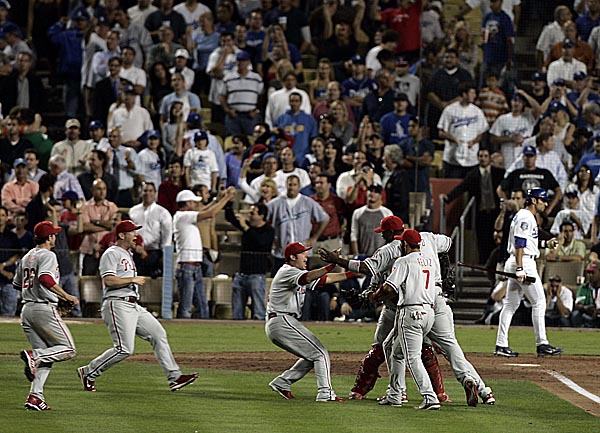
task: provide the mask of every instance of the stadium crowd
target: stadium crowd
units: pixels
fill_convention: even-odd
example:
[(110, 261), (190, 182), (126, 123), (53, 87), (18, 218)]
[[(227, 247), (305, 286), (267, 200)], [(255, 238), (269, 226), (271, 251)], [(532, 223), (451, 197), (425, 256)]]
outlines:
[[(506, 257), (506, 236), (512, 215), (522, 205), (524, 191), (537, 186), (547, 189), (552, 201), (539, 222), (541, 239), (559, 238), (561, 246), (544, 254), (540, 267), (556, 262), (578, 262), (588, 278), (566, 289), (560, 275), (547, 275), (548, 319), (558, 326), (598, 326), (598, 242), (600, 163), (600, 0), (576, 0), (574, 5), (556, 7), (553, 20), (539, 32), (534, 74), (525, 78), (515, 58), (515, 41), (521, 13), (521, 0), (466, 0), (452, 17), (443, 1), (235, 0), (106, 0), (36, 1), (30, 23), (10, 21), (23, 15), (23, 6), (0, 0), (0, 101), (2, 105), (0, 241), (1, 315), (16, 315), (18, 294), (10, 284), (18, 257), (33, 246), (31, 228), (45, 218), (63, 224), (64, 249), (78, 254), (63, 254), (65, 290), (78, 296), (76, 276), (96, 275), (100, 254), (114, 242), (115, 223), (128, 218), (143, 226), (134, 258), (141, 275), (160, 277), (163, 246), (175, 245), (180, 301), (177, 317), (210, 317), (202, 279), (218, 274), (220, 241), (215, 221), (222, 213), (242, 233), (240, 267), (233, 280), (233, 318), (244, 319), (247, 298), (252, 298), (253, 318), (263, 317), (266, 276), (283, 265), (283, 247), (294, 240), (356, 256), (369, 256), (385, 242), (373, 229), (389, 214), (411, 221), (409, 192), (425, 193), (426, 211), (412, 219), (417, 228), (431, 230), (432, 194), (429, 175), (459, 180), (443, 198), (448, 204), (465, 194), (476, 199), (479, 262), (501, 267)], [(303, 318), (323, 320), (374, 317), (375, 312), (353, 312), (336, 286), (307, 298)], [(51, 140), (42, 113), (61, 111), (49, 105), (50, 87), (63, 89), (64, 134), (60, 140)], [(503, 281), (495, 282), (482, 322), (489, 322), (501, 303)], [(463, 16), (480, 6), (483, 35), (479, 41)], [(347, 284), (357, 288), (369, 285), (363, 276)], [(40, 79), (48, 69), (51, 81)]]

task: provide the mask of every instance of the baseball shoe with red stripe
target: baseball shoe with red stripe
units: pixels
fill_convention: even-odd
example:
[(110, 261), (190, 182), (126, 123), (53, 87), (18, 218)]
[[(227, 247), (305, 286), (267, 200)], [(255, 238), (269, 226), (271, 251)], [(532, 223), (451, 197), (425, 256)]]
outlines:
[(51, 410), (51, 409), (45, 402), (45, 401), (35, 396), (30, 394), (27, 399), (24, 405), (25, 408), (29, 410), (35, 410), (40, 411)]
[(94, 392), (96, 391), (95, 383), (95, 379), (90, 379), (85, 373), (84, 369), (86, 368), (84, 367), (79, 367), (78, 370), (78, 375), (82, 383), (83, 388), (85, 391)]
[(173, 392), (193, 383), (199, 376), (199, 374), (197, 373), (193, 373), (189, 375), (182, 375), (177, 379), (174, 381), (169, 383), (170, 390)]
[(291, 392), (290, 390), (286, 390), (278, 386), (272, 382), (268, 384), (274, 392), (276, 392), (282, 397), (287, 400), (295, 399), (295, 397)]
[(482, 396), (482, 400), (484, 404), (491, 405), (495, 405), (496, 400), (495, 399), (494, 395), (491, 392), (485, 396)]
[(34, 355), (32, 350), (22, 350), (20, 353), (20, 359), (25, 363), (24, 373), (28, 380), (28, 381), (32, 382), (35, 378), (36, 372), (36, 367), (34, 359)]
[(391, 399), (387, 396), (384, 397), (378, 401), (378, 404), (383, 406), (384, 405), (388, 405), (394, 407), (402, 407), (402, 402), (395, 401)]
[(477, 386), (475, 382), (471, 377), (465, 380), (463, 385), (465, 392), (468, 406), (475, 407), (477, 406), (479, 401), (478, 392)]
[(441, 406), (439, 402), (429, 402), (425, 400), (418, 406), (414, 408), (421, 410), (438, 410), (442, 407)]

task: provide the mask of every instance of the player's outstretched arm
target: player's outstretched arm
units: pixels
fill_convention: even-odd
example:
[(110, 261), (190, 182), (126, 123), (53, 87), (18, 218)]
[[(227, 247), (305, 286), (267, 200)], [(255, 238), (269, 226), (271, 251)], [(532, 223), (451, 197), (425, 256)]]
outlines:
[[(338, 251), (330, 251), (323, 248), (320, 248), (318, 252), (321, 259), (325, 262), (335, 264), (348, 270), (352, 270), (354, 272), (358, 272), (366, 275), (370, 275), (371, 273), (367, 266), (365, 265), (363, 261), (355, 260), (349, 260), (344, 258), (340, 256)], [(353, 269), (349, 268), (353, 267)]]

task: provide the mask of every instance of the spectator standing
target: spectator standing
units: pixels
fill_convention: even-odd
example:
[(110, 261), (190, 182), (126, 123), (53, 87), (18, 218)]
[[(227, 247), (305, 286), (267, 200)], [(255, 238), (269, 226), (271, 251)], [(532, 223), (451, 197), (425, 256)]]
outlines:
[(494, 231), (495, 222), (500, 210), (500, 201), (496, 191), (503, 179), (505, 173), (504, 169), (494, 167), (491, 163), (491, 156), (489, 150), (483, 148), (478, 150), (478, 157), (479, 165), (468, 172), (463, 181), (444, 197), (445, 202), (450, 203), (467, 191), (469, 197), (475, 197), (476, 211), (478, 216), (477, 223), (477, 235), (479, 258), (479, 263), (485, 263), (494, 247), (492, 243)]
[(219, 170), (214, 152), (207, 148), (208, 144), (208, 135), (206, 131), (199, 131), (194, 136), (194, 140), (195, 146), (186, 152), (184, 158), (184, 163), (186, 184), (192, 187), (196, 185), (204, 185), (208, 187), (211, 192), (216, 192), (218, 184), (218, 174)]
[[(575, 44), (573, 57), (586, 65), (588, 71), (592, 72), (594, 64), (595, 56), (594, 52), (589, 44), (578, 37), (576, 24), (572, 21), (567, 21), (563, 26), (563, 30), (566, 39), (570, 39)], [(562, 43), (560, 42), (553, 46), (545, 63), (546, 67), (552, 62), (561, 58), (562, 54)]]
[(473, 79), (469, 73), (458, 65), (458, 52), (454, 49), (447, 49), (444, 55), (443, 63), (443, 67), (435, 70), (425, 85), (427, 90), (427, 98), (429, 105), (427, 117), (431, 138), (437, 138), (438, 130), (438, 123), (442, 112), (446, 107), (452, 103), (460, 100), (462, 96), (459, 90), (459, 84), (463, 82), (469, 82)]
[(401, 145), (408, 137), (408, 124), (411, 117), (412, 117), (408, 112), (410, 105), (409, 97), (404, 93), (396, 93), (394, 96), (394, 110), (391, 112), (386, 114), (379, 120), (382, 128), (382, 134), (383, 140), (386, 145), (393, 144)]
[(114, 25), (113, 30), (120, 32), (120, 46), (122, 51), (127, 47), (132, 47), (135, 51), (135, 56), (134, 65), (139, 68), (142, 68), (144, 64), (144, 56), (148, 53), (149, 49), (152, 44), (152, 39), (149, 32), (142, 24), (132, 23), (127, 13), (122, 8), (117, 8), (114, 14)]
[(291, 147), (285, 146), (280, 153), (281, 169), (277, 171), (275, 180), (278, 186), (280, 192), (287, 190), (287, 178), (292, 175), (295, 175), (300, 180), (300, 190), (306, 186), (310, 185), (311, 182), (308, 173), (304, 169), (297, 167), (295, 154)]
[(96, 179), (102, 179), (107, 186), (107, 199), (110, 201), (115, 201), (118, 191), (115, 177), (107, 171), (107, 165), (108, 161), (106, 152), (94, 148), (90, 153), (88, 157), (88, 163), (89, 169), (76, 177), (82, 189), (85, 199), (88, 200), (92, 198), (92, 194), (93, 184)]
[(112, 169), (111, 173), (115, 178), (117, 189), (117, 194), (115, 202), (119, 207), (129, 207), (133, 206), (132, 190), (138, 162), (137, 153), (133, 148), (122, 145), (121, 131), (117, 128), (114, 128), (109, 131), (109, 140), (111, 157), (107, 166)]
[(57, 202), (53, 199), (53, 191), (56, 178), (48, 172), (42, 176), (38, 182), (39, 188), (38, 194), (27, 204), (26, 211), (28, 218), (27, 230), (32, 231), (37, 223), (44, 220), (46, 217), (46, 206)]
[(230, 73), (226, 73), (223, 80), (223, 92), (220, 97), (221, 105), (225, 113), (225, 127), (227, 135), (233, 135), (238, 134), (251, 135), (257, 123), (261, 121), (260, 111), (258, 108), (258, 101), (263, 91), (264, 85), (260, 75), (250, 70), (250, 55), (245, 51), (240, 51), (236, 54), (237, 64), (237, 70)]
[(120, 76), (123, 80), (127, 80), (134, 88), (136, 96), (135, 105), (141, 105), (141, 97), (144, 95), (147, 84), (147, 76), (145, 70), (135, 65), (136, 51), (132, 46), (124, 46), (121, 51), (122, 65), (120, 72)]
[[(385, 205), (397, 216), (404, 220), (409, 220), (409, 192), (407, 179), (409, 174), (403, 167), (403, 153), (401, 147), (396, 144), (386, 145), (383, 151), (384, 156), (383, 158), (386, 172), (384, 188), (386, 192), (386, 196)], [(420, 225), (420, 219), (414, 223)]]
[(561, 284), (562, 280), (560, 275), (553, 275), (549, 277), (549, 282), (544, 285), (544, 289), (546, 298), (546, 305), (545, 320), (546, 326), (563, 327), (571, 327), (571, 320), (570, 318), (573, 307), (573, 292), (568, 288)]
[(123, 145), (135, 149), (139, 149), (141, 145), (139, 138), (147, 131), (153, 129), (153, 125), (149, 113), (146, 108), (136, 105), (136, 98), (135, 87), (128, 85), (123, 88), (124, 98), (124, 105), (115, 110), (108, 124), (109, 130), (119, 129), (121, 134)]
[(74, 191), (77, 195), (79, 199), (84, 199), (84, 195), (81, 187), (75, 175), (67, 171), (66, 162), (64, 158), (60, 155), (53, 155), (49, 161), (49, 171), (56, 179), (54, 186), (54, 198), (59, 201), (65, 191)]
[[(319, 204), (309, 197), (300, 194), (300, 180), (297, 175), (293, 174), (287, 177), (286, 184), (286, 194), (270, 201), (267, 205), (269, 210), (268, 220), (275, 230), (275, 238), (272, 251), (273, 259), (273, 268), (270, 274), (274, 275), (284, 262), (284, 256), (283, 245), (299, 240), (308, 245), (314, 245), (327, 226), (329, 219), (327, 214)], [(312, 223), (317, 223), (318, 227), (313, 230)]]
[(408, 127), (408, 138), (403, 144), (402, 148), (404, 156), (402, 166), (408, 172), (406, 177), (408, 192), (425, 192), (428, 209), (431, 202), (430, 173), (430, 168), (432, 164), (435, 151), (435, 147), (433, 143), (424, 136), (418, 117), (412, 117), (409, 122)]
[(278, 118), (290, 108), (289, 103), (289, 98), (292, 93), (297, 93), (301, 95), (301, 110), (308, 114), (311, 114), (310, 98), (305, 91), (297, 88), (297, 79), (294, 72), (288, 72), (282, 77), (283, 83), (283, 87), (270, 95), (265, 114), (265, 121), (270, 127), (274, 126)]
[(587, 74), (587, 68), (584, 63), (574, 58), (575, 48), (575, 42), (570, 39), (564, 39), (562, 46), (562, 54), (561, 58), (550, 63), (548, 67), (547, 78), (548, 86), (554, 84), (557, 79), (563, 79), (565, 82), (567, 87), (572, 88), (573, 86), (573, 77), (576, 72), (582, 72)]
[(18, 118), (10, 115), (6, 123), (7, 135), (0, 139), (0, 155), (2, 155), (0, 164), (1, 172), (8, 172), (13, 166), (15, 160), (23, 158), (25, 151), (33, 146), (29, 140), (21, 137), (21, 126)]
[[(229, 188), (220, 199), (199, 213), (196, 205), (203, 199), (189, 190), (182, 190), (177, 194), (176, 201), (178, 205), (178, 209), (173, 218), (173, 230), (175, 245), (177, 252), (177, 282), (180, 295), (180, 300), (176, 318), (188, 318), (195, 317), (204, 319), (209, 318), (208, 304), (204, 287), (202, 268), (203, 253), (202, 242), (198, 225), (201, 220), (214, 217), (235, 195), (235, 188)], [(192, 307), (196, 308), (192, 316)]]
[(104, 125), (101, 121), (97, 120), (93, 120), (89, 123), (88, 128), (90, 138), (88, 141), (93, 147), (93, 149), (99, 149), (105, 152), (110, 146), (108, 140), (105, 136), (105, 129)]
[[(322, 207), (329, 217), (328, 223), (315, 244), (314, 249), (318, 251), (321, 247), (331, 251), (335, 251), (341, 247), (341, 238), (344, 221), (345, 209), (345, 205), (344, 201), (332, 192), (332, 184), (329, 177), (325, 174), (317, 174), (315, 182), (315, 194), (309, 196)], [(319, 264), (319, 258), (316, 256), (311, 258), (311, 267), (315, 268), (315, 262)], [(318, 225), (314, 224), (312, 229), (318, 229)]]
[(66, 161), (66, 169), (71, 173), (75, 175), (81, 174), (86, 168), (87, 159), (92, 149), (92, 144), (87, 141), (80, 139), (81, 127), (79, 120), (72, 118), (65, 123), (65, 131), (66, 139), (62, 141), (55, 143), (52, 149), (51, 156), (59, 155)]
[(180, 41), (185, 35), (187, 26), (185, 20), (181, 14), (173, 10), (173, 0), (160, 0), (160, 5), (159, 9), (149, 14), (144, 23), (145, 27), (149, 32), (155, 44), (159, 42), (158, 32), (166, 22), (173, 32), (176, 41)]
[(14, 161), (13, 165), (15, 174), (15, 179), (5, 184), (2, 188), (1, 192), (2, 202), (2, 206), (6, 208), (10, 216), (14, 216), (17, 212), (24, 211), (29, 203), (38, 192), (39, 188), (38, 183), (31, 180), (28, 177), (27, 165), (24, 159), (19, 158)]
[(17, 262), (20, 256), (21, 251), (19, 241), (16, 235), (12, 231), (8, 223), (9, 215), (8, 209), (0, 205), (0, 258), (1, 262), (0, 267), (0, 316), (14, 317), (17, 309), (18, 293), (12, 286), (12, 280), (14, 276)]
[(92, 117), (101, 121), (104, 125), (107, 120), (110, 106), (118, 100), (121, 89), (121, 85), (120, 74), (122, 65), (122, 61), (120, 57), (114, 57), (108, 60), (108, 66), (109, 74), (106, 78), (102, 79), (95, 84), (95, 90), (93, 94), (92, 111)]
[(554, 21), (544, 27), (538, 39), (536, 46), (536, 57), (538, 70), (542, 70), (544, 64), (550, 53), (551, 48), (557, 43), (563, 41), (565, 37), (563, 29), (565, 22), (572, 20), (572, 14), (568, 6), (561, 5), (556, 7), (554, 13)]
[(564, 209), (558, 211), (549, 232), (556, 235), (563, 231), (562, 223), (568, 222), (574, 230), (574, 239), (583, 240), (589, 233), (593, 217), (594, 216), (581, 207), (577, 189), (571, 186), (565, 190), (566, 205)]
[(395, 51), (400, 38), (397, 31), (391, 29), (387, 29), (382, 33), (380, 44), (376, 45), (368, 51), (365, 59), (367, 74), (371, 78), (376, 76), (377, 72), (383, 67), (377, 58), (377, 56), (382, 50)]
[(224, 111), (221, 105), (220, 96), (222, 93), (223, 80), (225, 73), (234, 71), (237, 65), (236, 55), (240, 50), (234, 44), (234, 34), (228, 31), (220, 33), (220, 46), (213, 51), (209, 56), (206, 68), (206, 74), (210, 76), (211, 82), (209, 93), (209, 101), (213, 104), (211, 120), (214, 122), (221, 123), (224, 121)]
[(384, 218), (393, 215), (392, 211), (382, 205), (382, 192), (383, 190), (381, 185), (374, 184), (369, 187), (367, 195), (367, 204), (355, 210), (352, 216), (351, 224), (350, 247), (350, 251), (352, 256), (363, 254), (370, 257), (377, 249), (385, 244), (385, 242), (378, 233), (373, 231), (380, 226), (380, 221)]
[(159, 42), (150, 47), (146, 60), (146, 68), (149, 68), (157, 62), (161, 62), (168, 66), (169, 68), (173, 66), (175, 58), (174, 55), (177, 50), (184, 49), (184, 46), (174, 40), (174, 32), (172, 28), (164, 24), (159, 30)]
[[(379, 20), (389, 28), (395, 30), (400, 36), (399, 41), (396, 47), (396, 53), (400, 55), (410, 62), (418, 59), (421, 42), (421, 32), (420, 23), (422, 3), (421, 0), (416, 0), (412, 2), (409, 0), (399, 0), (397, 8), (388, 7), (379, 14)], [(379, 0), (375, 0), (375, 5), (379, 5)]]
[(162, 181), (162, 172), (165, 165), (164, 158), (165, 160), (164, 152), (161, 146), (161, 139), (159, 131), (153, 129), (146, 132), (146, 146), (138, 155), (138, 160), (139, 166), (137, 172), (144, 182), (149, 182), (159, 186)]
[(513, 40), (515, 33), (512, 21), (508, 15), (502, 9), (502, 0), (490, 0), (490, 4), (491, 12), (486, 15), (483, 19), (482, 25), (483, 29), (483, 55), (482, 76), (485, 76), (485, 71), (492, 70), (498, 74), (501, 74), (502, 69), (506, 67), (506, 71), (511, 71), (513, 64)]
[(587, 42), (593, 29), (596, 27), (600, 26), (600, 0), (587, 0), (586, 2), (587, 10), (576, 19), (576, 25), (578, 34), (579, 32), (580, 39)]
[(94, 181), (92, 192), (92, 198), (84, 203), (81, 209), (84, 227), (83, 225), (84, 236), (80, 247), (81, 275), (96, 275), (100, 259), (100, 239), (113, 229), (113, 221), (118, 209), (116, 204), (106, 199), (107, 186), (100, 178)]
[(173, 225), (173, 221), (170, 213), (163, 207), (156, 203), (156, 187), (154, 183), (150, 182), (146, 182), (142, 187), (142, 192), (141, 194), (142, 202), (132, 207), (129, 212), (131, 220), (137, 225), (142, 226), (139, 232), (144, 240), (144, 246), (148, 256), (143, 260), (135, 260), (139, 275), (155, 277), (162, 275), (163, 263), (162, 265), (163, 251), (164, 247), (172, 245)]
[(210, 54), (219, 47), (220, 39), (220, 34), (215, 31), (214, 19), (213, 15), (210, 11), (202, 14), (199, 19), (199, 30), (193, 37), (192, 41), (188, 43), (188, 48), (193, 54), (194, 59), (193, 68), (195, 72), (196, 82), (193, 89), (198, 93), (201, 92), (207, 94), (211, 85), (211, 80), (206, 71)]
[(445, 140), (443, 160), (445, 178), (464, 178), (470, 169), (477, 165), (477, 154), (481, 140), (488, 127), (485, 116), (480, 108), (473, 104), (477, 95), (476, 89), (472, 83), (467, 82), (459, 84), (460, 101), (449, 104), (444, 109), (438, 122), (439, 136)]
[(234, 215), (231, 207), (226, 208), (226, 219), (242, 232), (239, 272), (235, 274), (232, 284), (232, 319), (237, 320), (245, 319), (245, 306), (249, 297), (252, 301), (252, 318), (256, 320), (265, 320), (266, 290), (266, 273), (275, 234), (274, 228), (266, 222), (268, 207), (264, 204), (255, 204), (250, 207), (248, 215), (238, 214)]
[(342, 84), (343, 92), (343, 100), (347, 107), (351, 108), (356, 122), (357, 119), (362, 119), (362, 105), (365, 98), (368, 94), (376, 88), (376, 84), (374, 80), (368, 76), (365, 64), (365, 59), (359, 55), (354, 55), (350, 60), (351, 63), (352, 73), (351, 77), (344, 80)]
[(140, 25), (144, 25), (146, 18), (152, 13), (158, 10), (158, 8), (152, 4), (152, 0), (137, 0), (137, 5), (131, 7), (127, 9), (127, 14), (132, 22)]
[(175, 200), (176, 197), (179, 192), (186, 187), (183, 169), (183, 159), (180, 157), (174, 157), (169, 161), (167, 173), (169, 177), (159, 185), (158, 192), (158, 198), (157, 203), (169, 211), (172, 216), (177, 210), (177, 204)]
[(239, 183), (240, 174), (242, 170), (243, 157), (250, 145), (250, 143), (246, 135), (237, 134), (232, 139), (232, 145), (225, 156), (225, 160), (227, 171), (226, 187), (233, 186), (237, 189), (240, 189)]
[[(27, 178), (37, 183), (41, 177), (41, 176), (47, 172), (39, 168), (40, 160), (38, 152), (35, 149), (31, 148), (25, 150), (24, 155), (25, 162), (27, 163)], [(13, 180), (12, 177), (11, 175), (11, 180)]]
[(32, 64), (33, 58), (31, 53), (26, 52), (22, 52), (18, 55), (15, 68), (8, 76), (4, 77), (0, 80), (0, 102), (2, 105), (3, 115), (8, 116), (11, 108), (17, 106), (24, 108), (30, 108), (36, 113), (40, 113), (45, 109), (46, 97), (46, 92), (40, 77), (36, 75)]
[(282, 129), (294, 139), (293, 153), (295, 154), (295, 158), (299, 165), (302, 166), (309, 151), (310, 144), (310, 140), (318, 135), (316, 120), (309, 114), (302, 111), (303, 97), (299, 92), (292, 92), (289, 96), (289, 103), (290, 109), (276, 119), (274, 127)]
[(362, 107), (362, 115), (367, 115), (373, 120), (379, 122), (382, 117), (389, 112), (393, 111), (394, 107), (393, 101), (394, 99), (394, 89), (393, 91), (394, 79), (391, 72), (386, 69), (380, 69), (375, 76), (377, 87), (365, 96)]
[(169, 118), (170, 109), (175, 102), (179, 102), (183, 103), (182, 112), (183, 119), (187, 119), (191, 113), (197, 113), (201, 110), (201, 105), (199, 97), (186, 89), (185, 77), (180, 73), (177, 72), (171, 75), (171, 85), (173, 89), (173, 92), (165, 96), (162, 100), (159, 111), (161, 116), (161, 125), (163, 125)]
[(195, 81), (195, 74), (193, 70), (187, 66), (188, 59), (190, 58), (188, 51), (184, 48), (175, 51), (174, 58), (175, 65), (169, 69), (170, 74), (181, 73), (185, 80), (185, 87), (187, 91), (190, 91)]

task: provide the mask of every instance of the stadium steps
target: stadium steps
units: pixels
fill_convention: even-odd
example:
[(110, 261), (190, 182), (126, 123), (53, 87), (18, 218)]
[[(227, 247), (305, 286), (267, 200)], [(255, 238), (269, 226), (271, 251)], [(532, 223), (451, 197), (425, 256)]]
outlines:
[(486, 304), (490, 288), (490, 283), (485, 273), (481, 271), (465, 271), (462, 280), (462, 289), (458, 298), (450, 304), (454, 314), (455, 323), (466, 324), (473, 324), (473, 322), (480, 318)]

